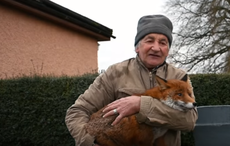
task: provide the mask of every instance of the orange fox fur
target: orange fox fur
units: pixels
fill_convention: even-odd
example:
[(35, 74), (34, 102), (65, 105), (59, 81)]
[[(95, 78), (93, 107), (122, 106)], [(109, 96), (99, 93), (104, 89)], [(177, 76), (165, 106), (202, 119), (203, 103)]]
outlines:
[[(154, 133), (154, 128), (148, 125), (143, 123), (141, 124), (137, 122), (135, 115), (123, 118), (117, 125), (111, 126), (112, 121), (114, 121), (117, 115), (112, 116), (105, 118), (101, 117), (103, 116), (102, 110), (105, 108), (103, 108), (92, 115), (90, 120), (86, 126), (86, 130), (90, 135), (94, 136), (98, 144), (102, 146), (153, 146), (153, 144), (157, 146), (167, 146), (164, 142), (164, 135), (167, 131), (167, 129), (160, 130), (161, 135)], [(179, 110), (184, 111), (194, 108), (196, 105), (195, 100), (192, 96), (192, 87), (188, 84), (187, 75), (181, 80), (169, 80), (167, 81), (156, 76), (157, 81), (159, 86), (153, 88), (148, 90), (142, 94), (134, 94), (139, 95), (151, 96), (161, 101), (165, 104), (171, 107)]]

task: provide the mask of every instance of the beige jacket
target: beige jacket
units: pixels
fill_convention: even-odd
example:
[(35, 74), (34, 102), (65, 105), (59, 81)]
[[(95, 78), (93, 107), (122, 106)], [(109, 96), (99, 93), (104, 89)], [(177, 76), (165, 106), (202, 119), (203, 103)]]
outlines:
[[(84, 126), (89, 120), (91, 114), (97, 111), (106, 105), (120, 98), (132, 95), (136, 93), (143, 93), (147, 89), (149, 89), (156, 85), (155, 79), (153, 73), (165, 79), (181, 79), (186, 73), (166, 63), (157, 69), (150, 72), (144, 66), (138, 57), (136, 57), (111, 66), (102, 74), (97, 77), (93, 83), (89, 87), (75, 102), (67, 111), (66, 120), (66, 124), (71, 134), (75, 140), (77, 146), (90, 146), (93, 144), (94, 138), (88, 134), (84, 128)], [(163, 104), (159, 101), (148, 96), (141, 96), (141, 103), (140, 112), (136, 115), (138, 122), (145, 122), (150, 124), (154, 126), (159, 126), (163, 128), (172, 129), (167, 132), (166, 137), (166, 141), (169, 146), (180, 146), (180, 131), (189, 131), (194, 129), (195, 123), (198, 117), (196, 110), (192, 110), (188, 112), (182, 112), (171, 108)]]

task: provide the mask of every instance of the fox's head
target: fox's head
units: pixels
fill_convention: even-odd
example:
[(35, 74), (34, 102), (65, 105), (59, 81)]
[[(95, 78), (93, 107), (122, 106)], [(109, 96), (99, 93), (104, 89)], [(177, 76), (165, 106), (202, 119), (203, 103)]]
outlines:
[(193, 89), (187, 74), (180, 80), (173, 79), (171, 80), (167, 80), (167, 81), (157, 76), (156, 75), (156, 79), (158, 83), (158, 88), (163, 96), (160, 99), (163, 103), (175, 109), (177, 109), (183, 111), (189, 110), (192, 109), (197, 106), (197, 102), (196, 104), (195, 99), (193, 92)]

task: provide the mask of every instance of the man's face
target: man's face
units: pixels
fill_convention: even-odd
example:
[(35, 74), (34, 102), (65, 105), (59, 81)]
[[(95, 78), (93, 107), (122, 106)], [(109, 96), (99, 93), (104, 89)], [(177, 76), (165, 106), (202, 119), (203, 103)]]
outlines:
[(146, 35), (139, 43), (135, 51), (138, 53), (140, 58), (144, 64), (148, 69), (152, 69), (162, 64), (165, 60), (168, 55), (169, 49), (169, 44), (168, 40), (166, 36), (162, 34), (151, 33), (151, 34)]

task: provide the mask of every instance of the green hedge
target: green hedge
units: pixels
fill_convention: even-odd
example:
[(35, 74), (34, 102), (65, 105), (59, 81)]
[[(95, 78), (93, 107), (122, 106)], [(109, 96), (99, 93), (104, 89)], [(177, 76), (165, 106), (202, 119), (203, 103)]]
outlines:
[(196, 100), (200, 106), (203, 105), (229, 105), (230, 103), (230, 79), (230, 74), (207, 74), (201, 75), (203, 74), (199, 75), (191, 75), (191, 78), (194, 89)]
[(86, 75), (82, 77), (73, 77), (75, 78), (65, 77), (58, 78), (50, 77), (24, 77), (19, 79), (5, 80), (0, 80), (0, 136), (0, 145), (3, 146), (73, 146), (74, 142), (67, 129), (64, 120), (67, 108), (71, 106), (80, 94), (84, 92), (93, 81), (97, 75)]
[[(83, 93), (93, 81), (98, 74), (91, 74), (78, 77), (62, 77), (58, 78), (54, 77), (25, 77), (14, 79), (0, 80), (0, 145), (3, 146), (67, 146), (74, 146), (74, 142), (67, 129), (64, 120), (67, 108), (72, 105), (79, 95)], [(209, 74), (207, 75), (191, 75), (191, 78), (197, 102), (199, 106), (204, 105), (223, 105), (230, 104), (230, 74), (219, 75), (213, 74)], [(182, 133), (182, 146), (194, 146), (194, 140), (191, 132), (186, 133)]]

